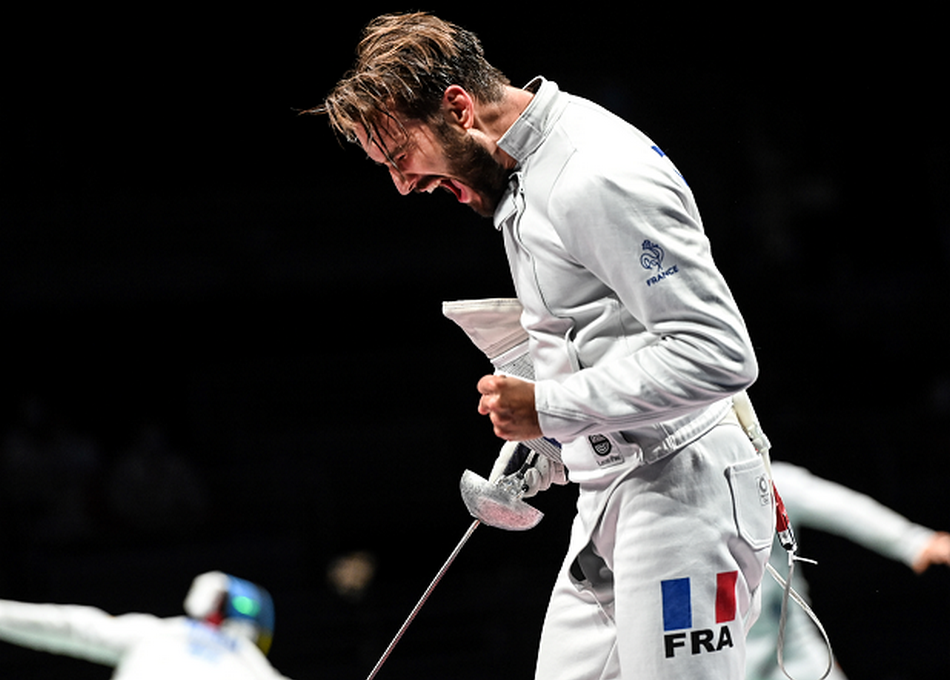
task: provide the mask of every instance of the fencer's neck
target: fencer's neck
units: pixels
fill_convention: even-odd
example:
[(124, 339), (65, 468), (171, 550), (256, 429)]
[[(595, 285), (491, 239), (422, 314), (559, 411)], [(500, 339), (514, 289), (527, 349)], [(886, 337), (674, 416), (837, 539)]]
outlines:
[(506, 85), (504, 96), (497, 102), (486, 104), (477, 104), (475, 113), (477, 129), (484, 137), (488, 147), (492, 149), (492, 154), (498, 162), (510, 169), (514, 168), (516, 164), (515, 159), (498, 147), (497, 143), (527, 108), (534, 95), (530, 91)]

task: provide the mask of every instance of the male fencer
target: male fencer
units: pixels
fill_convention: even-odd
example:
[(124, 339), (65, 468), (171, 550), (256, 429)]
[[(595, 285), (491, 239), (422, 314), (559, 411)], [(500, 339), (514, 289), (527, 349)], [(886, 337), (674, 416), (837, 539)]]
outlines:
[(215, 570), (195, 577), (183, 604), (187, 616), (162, 618), (149, 614), (132, 613), (114, 616), (91, 606), (28, 603), (0, 600), (0, 639), (37, 650), (70, 656), (114, 667), (113, 680), (287, 680), (272, 667), (267, 658), (274, 631), (274, 607), (267, 590), (247, 581)]
[(552, 592), (535, 667), (538, 680), (601, 680), (619, 678), (739, 680), (744, 674), (745, 633), (757, 614), (758, 594), (774, 530), (773, 502), (764, 465), (734, 416), (731, 397), (755, 381), (758, 367), (743, 318), (712, 256), (692, 190), (667, 155), (642, 132), (594, 103), (562, 91), (554, 81), (539, 77), (519, 89), (486, 60), (481, 42), (472, 32), (426, 12), (379, 16), (364, 29), (354, 65), (311, 113), (327, 115), (332, 128), (387, 170), (400, 194), (444, 190), (493, 222), (503, 238), (529, 344), (534, 380), (491, 374), (478, 381), (479, 411), (490, 418), (495, 434), (507, 441), (557, 439), (570, 481), (579, 484), (579, 499), (568, 552)]

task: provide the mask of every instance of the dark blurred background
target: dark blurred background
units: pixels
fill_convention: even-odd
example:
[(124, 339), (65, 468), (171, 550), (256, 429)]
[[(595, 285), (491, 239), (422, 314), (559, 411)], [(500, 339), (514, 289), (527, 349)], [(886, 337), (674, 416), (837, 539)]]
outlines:
[[(194, 574), (219, 568), (266, 585), (277, 602), (277, 630), (271, 660), (292, 678), (364, 678), (469, 524), (456, 484), (465, 467), (487, 474), (499, 445), (476, 410), (475, 383), (490, 365), (439, 309), (442, 300), (512, 295), (498, 232), (447, 196), (399, 198), (386, 174), (334, 139), (324, 120), (294, 112), (317, 104), (347, 67), (361, 26), (392, 5), (269, 4), (264, 8), (21, 11), (7, 14), (0, 162), (0, 308), (4, 329), (0, 469), (0, 597), (176, 615)], [(929, 527), (948, 529), (950, 377), (944, 333), (950, 295), (950, 232), (946, 194), (950, 170), (943, 93), (947, 58), (929, 34), (935, 17), (889, 6), (876, 15), (812, 14), (803, 7), (764, 16), (605, 5), (544, 10), (429, 8), (480, 33), (490, 60), (519, 85), (540, 74), (605, 105), (646, 131), (674, 160), (695, 190), (718, 261), (747, 318), (761, 363), (761, 378), (750, 392), (779, 457), (865, 492)], [(381, 672), (380, 677), (528, 678), (548, 589), (566, 543), (574, 492), (558, 487), (537, 499), (547, 518), (533, 531), (515, 535), (484, 527), (476, 533)], [(950, 572), (936, 567), (923, 576), (844, 541), (804, 530), (802, 538), (815, 605), (851, 678), (946, 678), (950, 672)], [(110, 669), (1, 644), (0, 676), (108, 678)], [(332, 588), (326, 575), (336, 559), (359, 550), (372, 555), (376, 576), (358, 597)]]

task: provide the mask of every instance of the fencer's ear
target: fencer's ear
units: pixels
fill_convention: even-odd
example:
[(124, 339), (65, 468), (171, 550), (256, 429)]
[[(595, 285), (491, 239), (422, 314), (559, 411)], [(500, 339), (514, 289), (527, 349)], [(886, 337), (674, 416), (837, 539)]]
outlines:
[(470, 94), (463, 87), (456, 85), (451, 85), (445, 91), (442, 102), (443, 112), (447, 121), (460, 125), (464, 129), (470, 129), (474, 124), (475, 120), (474, 101)]

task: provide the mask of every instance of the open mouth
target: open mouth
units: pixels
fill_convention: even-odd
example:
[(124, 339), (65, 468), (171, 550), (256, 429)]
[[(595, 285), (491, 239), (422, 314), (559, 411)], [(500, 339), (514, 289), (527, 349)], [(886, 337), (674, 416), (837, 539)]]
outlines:
[(465, 187), (454, 180), (447, 178), (433, 178), (430, 182), (425, 185), (420, 191), (431, 194), (437, 189), (441, 188), (450, 193), (454, 196), (458, 202), (465, 203), (467, 198), (468, 193)]
[(466, 192), (464, 187), (453, 180), (449, 179), (444, 179), (440, 184), (442, 188), (453, 194), (459, 202), (465, 202)]

